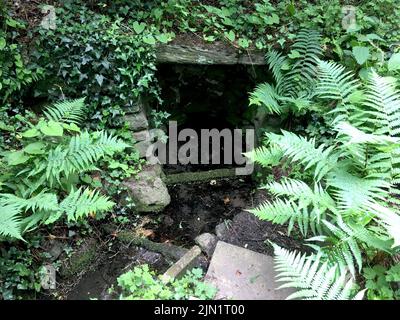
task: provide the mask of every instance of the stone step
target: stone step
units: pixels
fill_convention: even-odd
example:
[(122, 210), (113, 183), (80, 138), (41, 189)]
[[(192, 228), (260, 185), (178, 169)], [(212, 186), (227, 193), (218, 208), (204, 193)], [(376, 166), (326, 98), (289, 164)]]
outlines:
[(221, 241), (218, 241), (205, 278), (206, 282), (218, 288), (216, 300), (226, 300), (230, 299), (237, 300), (284, 300), (294, 291), (290, 289), (276, 289), (280, 286), (275, 280), (274, 262), (272, 257), (259, 253)]

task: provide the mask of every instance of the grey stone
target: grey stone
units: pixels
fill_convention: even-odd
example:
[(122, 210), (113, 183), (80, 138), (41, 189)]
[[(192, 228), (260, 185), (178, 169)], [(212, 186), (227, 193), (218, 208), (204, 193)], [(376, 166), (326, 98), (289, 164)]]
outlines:
[(165, 261), (161, 253), (149, 251), (141, 248), (143, 250), (140, 250), (138, 254), (138, 259), (142, 262), (140, 263), (145, 263), (150, 265), (154, 267), (161, 267)]
[(142, 108), (142, 106), (140, 102), (138, 101), (131, 101), (129, 104), (124, 107), (123, 106), (123, 110), (126, 114), (130, 114), (139, 112)]
[(140, 158), (146, 158), (146, 155), (147, 151), (151, 145), (151, 142), (149, 141), (140, 141), (134, 145), (138, 152)]
[(217, 300), (223, 299), (244, 300), (284, 300), (294, 291), (290, 289), (276, 289), (280, 286), (275, 280), (274, 262), (272, 257), (268, 256), (220, 241), (219, 241), (212, 257), (208, 271), (205, 278), (206, 282), (218, 288), (218, 292), (215, 298)]
[(51, 247), (48, 252), (50, 255), (50, 261), (54, 261), (60, 256), (63, 251), (64, 247), (64, 245), (62, 242), (55, 240), (54, 242), (53, 240)]
[(229, 231), (229, 225), (233, 222), (230, 220), (225, 220), (225, 221), (219, 224), (215, 227), (215, 232), (218, 238), (221, 240), (225, 239), (226, 236)]
[(218, 240), (216, 236), (212, 234), (209, 233), (205, 233), (198, 236), (194, 239), (195, 243), (199, 245), (202, 250), (208, 257), (212, 257), (214, 251)]
[(147, 130), (141, 130), (143, 131), (135, 132), (132, 135), (136, 142), (146, 141), (150, 141), (150, 132)]
[(127, 188), (128, 195), (131, 197), (138, 212), (158, 212), (165, 208), (170, 203), (171, 199), (166, 186), (161, 177), (161, 167), (156, 165), (146, 165), (143, 169), (137, 176), (124, 182), (124, 184)]
[(196, 267), (197, 264), (201, 255), (201, 251), (200, 247), (197, 246), (193, 246), (187, 253), (168, 269), (163, 275), (163, 279), (166, 281), (182, 277), (186, 272), (187, 271), (195, 267)]
[(148, 128), (148, 121), (146, 116), (144, 112), (139, 112), (139, 113), (125, 116), (125, 120), (128, 122), (130, 130), (135, 131), (140, 131)]

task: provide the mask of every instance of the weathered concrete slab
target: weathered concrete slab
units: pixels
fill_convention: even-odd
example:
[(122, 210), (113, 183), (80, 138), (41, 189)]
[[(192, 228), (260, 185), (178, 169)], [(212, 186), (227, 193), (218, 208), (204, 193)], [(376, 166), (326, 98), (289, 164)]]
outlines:
[(275, 280), (276, 275), (274, 268), (273, 258), (256, 252), (219, 241), (214, 252), (207, 274), (205, 278), (207, 282), (217, 287), (218, 291), (216, 299), (251, 300), (283, 300), (293, 292), (291, 289), (284, 289), (276, 290), (280, 286)]
[(166, 184), (169, 185), (175, 184), (192, 182), (209, 181), (214, 179), (227, 178), (235, 177), (236, 173), (235, 168), (224, 168), (218, 169), (205, 171), (189, 172), (185, 172), (173, 174), (166, 175)]
[(192, 268), (196, 267), (196, 263), (201, 255), (202, 252), (199, 246), (193, 246), (187, 253), (168, 269), (163, 275), (163, 279), (166, 281), (170, 279), (174, 279), (183, 276), (186, 272)]
[(240, 53), (238, 50), (234, 50), (230, 48), (218, 48), (218, 46), (210, 47), (212, 46), (195, 46), (175, 44), (158, 45), (156, 54), (158, 63), (194, 64), (207, 65), (233, 65), (237, 64), (252, 65), (265, 65), (264, 53), (259, 51), (253, 52)]

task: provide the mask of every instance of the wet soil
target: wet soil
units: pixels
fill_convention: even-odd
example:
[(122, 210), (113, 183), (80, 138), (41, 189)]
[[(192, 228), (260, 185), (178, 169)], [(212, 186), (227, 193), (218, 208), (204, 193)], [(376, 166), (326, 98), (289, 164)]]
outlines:
[(93, 267), (90, 271), (86, 273), (73, 289), (68, 293), (67, 298), (69, 300), (86, 300), (94, 298), (104, 300), (115, 298), (107, 291), (111, 286), (116, 285), (116, 281), (117, 277), (137, 265), (148, 264), (152, 269), (162, 273), (166, 271), (169, 265), (161, 254), (149, 251), (142, 248), (135, 247), (123, 246), (124, 247), (119, 247), (105, 254), (101, 261)]
[(214, 233), (215, 226), (227, 219), (231, 219), (245, 208), (250, 208), (252, 205), (252, 194), (255, 187), (249, 177), (244, 178), (221, 179), (203, 183), (191, 183), (174, 185), (169, 187), (169, 192), (171, 196), (171, 203), (165, 209), (159, 217), (159, 224), (153, 226), (157, 240), (162, 242), (167, 241), (180, 245), (189, 246), (194, 244), (194, 239), (199, 235), (206, 232)]
[[(199, 235), (206, 232), (217, 234), (220, 240), (258, 252), (272, 255), (272, 249), (268, 240), (288, 249), (304, 250), (300, 240), (286, 235), (286, 227), (275, 225), (269, 222), (260, 220), (246, 210), (254, 207), (270, 197), (263, 191), (258, 190), (250, 177), (234, 177), (236, 178), (212, 180), (208, 182), (179, 184), (170, 186), (171, 204), (160, 214), (154, 215), (145, 228), (152, 231), (152, 241), (159, 242), (167, 242), (188, 248), (195, 244), (194, 239)], [(146, 263), (159, 274), (165, 272), (169, 266), (169, 262), (160, 254), (140, 248), (119, 243), (102, 255), (98, 263), (89, 270), (82, 278), (77, 280), (72, 289), (68, 290), (67, 298), (72, 300), (93, 298), (102, 299), (108, 299), (115, 298), (108, 293), (108, 288), (115, 283), (117, 277), (135, 266)]]
[[(181, 184), (170, 187), (171, 203), (161, 214), (158, 225), (151, 226), (155, 233), (155, 240), (162, 242), (166, 241), (188, 247), (194, 244), (194, 239), (199, 235), (206, 232), (217, 234), (221, 240), (262, 253), (272, 254), (272, 249), (268, 240), (287, 248), (294, 249), (303, 249), (300, 244), (300, 239), (296, 240), (296, 235), (288, 237), (286, 233), (288, 228), (261, 220), (245, 210), (253, 208), (268, 199), (268, 194), (264, 191), (258, 190), (250, 177), (237, 178), (215, 180), (210, 182)], [(217, 227), (220, 223), (224, 226)], [(216, 227), (220, 230), (216, 233)]]

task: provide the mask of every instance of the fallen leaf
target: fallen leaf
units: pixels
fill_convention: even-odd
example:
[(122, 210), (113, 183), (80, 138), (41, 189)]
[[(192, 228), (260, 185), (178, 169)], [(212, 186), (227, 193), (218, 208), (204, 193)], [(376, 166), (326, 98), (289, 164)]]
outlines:
[(227, 195), (226, 197), (224, 197), (223, 201), (226, 206), (229, 202), (230, 204), (230, 199)]

